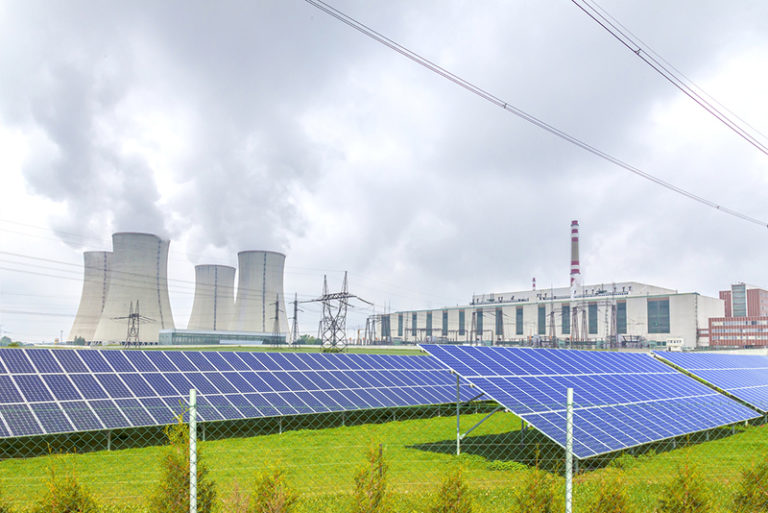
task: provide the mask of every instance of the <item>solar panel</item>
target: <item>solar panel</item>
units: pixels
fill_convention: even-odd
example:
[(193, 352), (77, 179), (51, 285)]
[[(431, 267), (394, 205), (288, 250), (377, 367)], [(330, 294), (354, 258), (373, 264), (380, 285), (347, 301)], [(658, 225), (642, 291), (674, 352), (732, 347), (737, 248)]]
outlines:
[(422, 345), (425, 350), (448, 368), (563, 447), (566, 439), (566, 389), (574, 388), (574, 455), (579, 458), (585, 458), (758, 417), (755, 412), (645, 354), (545, 349)]
[[(416, 406), (456, 402), (455, 381), (436, 360), (421, 356), (342, 354), (162, 351), (74, 349), (0, 349), (0, 437), (10, 437), (171, 424), (186, 407), (189, 390), (194, 387), (198, 392), (200, 419), (209, 421), (333, 412), (388, 407)], [(465, 390), (462, 401), (474, 397)]]
[(768, 411), (768, 356), (756, 355), (745, 355), (706, 353), (656, 352), (656, 356), (671, 363), (743, 401), (765, 412)]

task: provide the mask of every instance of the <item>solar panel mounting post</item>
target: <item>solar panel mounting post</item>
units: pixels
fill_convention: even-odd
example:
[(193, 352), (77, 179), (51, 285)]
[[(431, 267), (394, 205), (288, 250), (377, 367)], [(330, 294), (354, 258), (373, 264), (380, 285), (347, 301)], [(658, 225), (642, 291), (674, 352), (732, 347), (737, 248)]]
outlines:
[(196, 412), (197, 408), (196, 399), (196, 389), (191, 389), (189, 393), (189, 437), (190, 459), (190, 505), (189, 509), (190, 513), (197, 513), (197, 470), (196, 429)]
[(566, 423), (565, 472), (565, 513), (572, 513), (572, 485), (573, 463), (573, 389), (568, 387), (566, 395)]

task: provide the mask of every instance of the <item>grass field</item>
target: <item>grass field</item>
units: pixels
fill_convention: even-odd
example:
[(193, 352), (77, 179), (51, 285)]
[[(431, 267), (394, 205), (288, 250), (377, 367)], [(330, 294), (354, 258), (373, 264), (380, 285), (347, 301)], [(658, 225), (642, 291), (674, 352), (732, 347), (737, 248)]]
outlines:
[[(521, 432), (519, 420), (511, 414), (499, 413), (475, 430), (463, 443), (464, 453), (458, 458), (455, 454), (456, 419), (451, 416), (312, 430), (300, 430), (248, 438), (234, 438), (200, 443), (202, 459), (209, 467), (223, 497), (237, 484), (246, 491), (259, 471), (278, 465), (286, 469), (291, 483), (301, 494), (300, 511), (347, 511), (353, 486), (353, 473), (361, 465), (370, 446), (381, 444), (390, 467), (388, 477), (396, 511), (423, 511), (441, 478), (457, 463), (463, 467), (479, 512), (510, 511), (511, 498), (528, 472), (523, 462), (558, 468), (562, 460), (560, 451), (533, 431)], [(768, 427), (739, 427), (734, 435), (722, 430), (718, 439), (675, 449), (669, 444), (656, 446), (659, 453), (636, 457), (627, 455), (601, 463), (604, 467), (582, 472), (577, 476), (574, 487), (575, 512), (589, 499), (599, 485), (600, 476), (622, 465), (623, 478), (638, 512), (653, 510), (663, 487), (673, 476), (678, 465), (684, 462), (696, 465), (704, 477), (716, 512), (729, 511), (732, 490), (741, 469), (767, 455)], [(101, 503), (121, 507), (140, 508), (160, 477), (160, 463), (165, 447), (151, 447), (117, 451), (0, 461), (0, 487), (4, 496), (18, 506), (33, 503), (43, 492), (49, 466), (75, 470), (80, 481), (92, 491)], [(485, 415), (481, 414), (462, 415), (462, 430), (466, 430)]]

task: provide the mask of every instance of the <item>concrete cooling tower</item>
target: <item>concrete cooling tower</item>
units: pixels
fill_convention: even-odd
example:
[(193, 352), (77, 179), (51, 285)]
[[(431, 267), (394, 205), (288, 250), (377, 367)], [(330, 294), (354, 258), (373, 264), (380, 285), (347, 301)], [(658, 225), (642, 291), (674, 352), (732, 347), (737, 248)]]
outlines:
[(264, 333), (286, 333), (288, 324), (285, 309), (283, 285), (283, 279), (285, 255), (280, 253), (268, 251), (243, 251), (238, 254), (238, 285), (234, 316), (229, 330)]
[(114, 233), (113, 238), (112, 264), (108, 289), (102, 314), (94, 335), (94, 340), (105, 342), (121, 342), (127, 339), (129, 323), (128, 317), (137, 309), (140, 316), (138, 341), (143, 342), (158, 342), (160, 329), (174, 329), (167, 284), (167, 264), (169, 241), (160, 239), (157, 235), (141, 233)]
[(234, 300), (235, 268), (221, 265), (199, 265), (195, 267), (196, 280), (195, 293), (192, 310), (187, 328), (189, 330), (223, 331), (228, 330), (234, 311)]
[(87, 341), (92, 341), (104, 307), (109, 287), (109, 273), (111, 269), (111, 263), (112, 253), (108, 252), (85, 251), (84, 255), (84, 276), (83, 287), (79, 307), (68, 340), (73, 342), (77, 337), (81, 337)]

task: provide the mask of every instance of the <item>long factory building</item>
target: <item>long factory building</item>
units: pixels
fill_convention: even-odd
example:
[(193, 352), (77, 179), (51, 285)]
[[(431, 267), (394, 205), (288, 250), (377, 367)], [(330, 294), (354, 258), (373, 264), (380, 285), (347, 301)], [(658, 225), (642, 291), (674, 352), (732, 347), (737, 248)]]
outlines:
[(681, 293), (674, 290), (636, 282), (621, 282), (608, 284), (579, 286), (579, 292), (572, 295), (572, 287), (474, 295), (470, 304), (443, 308), (401, 311), (376, 316), (372, 321), (374, 337), (377, 341), (408, 344), (426, 342), (499, 344), (509, 343), (538, 346), (555, 346), (666, 347), (672, 349), (689, 349), (709, 345), (708, 326), (710, 317), (724, 317), (724, 301), (693, 292)]

